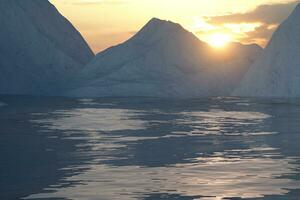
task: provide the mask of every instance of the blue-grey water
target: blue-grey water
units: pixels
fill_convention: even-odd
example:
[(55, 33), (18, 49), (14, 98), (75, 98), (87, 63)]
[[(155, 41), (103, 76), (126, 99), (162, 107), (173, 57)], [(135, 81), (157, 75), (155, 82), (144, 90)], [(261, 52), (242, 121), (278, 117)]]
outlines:
[(139, 98), (73, 99), (54, 97), (0, 96), (0, 200), (21, 199), (45, 199), (56, 200), (60, 199), (89, 200), (171, 200), (175, 199), (184, 200), (260, 199), (277, 200), (300, 200), (300, 100), (270, 99), (216, 98), (182, 100)]

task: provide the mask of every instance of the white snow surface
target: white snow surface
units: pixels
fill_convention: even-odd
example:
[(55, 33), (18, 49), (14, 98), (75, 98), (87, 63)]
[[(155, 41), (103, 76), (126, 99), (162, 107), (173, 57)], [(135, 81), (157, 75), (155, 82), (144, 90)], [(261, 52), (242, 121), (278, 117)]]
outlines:
[(282, 23), (274, 34), (263, 54), (254, 64), (249, 70), (249, 71), (245, 76), (241, 83), (234, 92), (233, 95), (238, 96), (270, 97), (300, 97), (300, 25), (300, 3), (288, 18), (287, 20)]
[(72, 76), (93, 58), (93, 54), (89, 47), (79, 33), (56, 9), (53, 5), (46, 0), (0, 0), (0, 25), (1, 29), (0, 34), (0, 93), (4, 94), (59, 94), (62, 90), (62, 86), (67, 86), (66, 81)]
[(237, 43), (230, 44), (226, 51), (218, 50), (214, 49), (183, 28), (179, 24), (154, 18), (148, 23), (133, 37), (124, 43), (106, 50), (98, 54), (79, 74), (76, 78), (77, 82), (77, 86), (67, 94), (70, 96), (89, 97), (118, 96), (178, 97), (188, 97), (211, 96), (227, 95), (231, 93), (233, 89), (263, 49), (256, 45), (244, 45)]

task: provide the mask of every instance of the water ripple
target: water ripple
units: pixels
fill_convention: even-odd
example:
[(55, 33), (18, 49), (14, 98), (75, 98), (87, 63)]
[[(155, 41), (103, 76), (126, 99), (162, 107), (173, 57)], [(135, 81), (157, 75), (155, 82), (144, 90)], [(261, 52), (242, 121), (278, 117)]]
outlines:
[[(299, 157), (285, 156), (280, 148), (273, 147), (269, 139), (280, 134), (277, 130), (269, 130), (267, 124), (277, 116), (258, 111), (248, 111), (221, 109), (223, 105), (215, 106), (220, 108), (208, 110), (198, 108), (193, 111), (186, 111), (185, 108), (173, 110), (157, 108), (153, 109), (96, 108), (89, 107), (98, 104), (90, 100), (82, 100), (80, 104), (88, 104), (89, 108), (85, 108), (56, 111), (42, 115), (33, 115), (37, 118), (30, 121), (35, 124), (51, 131), (60, 130), (65, 139), (82, 141), (76, 146), (77, 150), (70, 159), (78, 159), (77, 163), (63, 170), (82, 168), (87, 169), (82, 172), (73, 176), (67, 176), (61, 182), (72, 182), (79, 183), (69, 187), (60, 187), (59, 184), (44, 189), (43, 193), (31, 195), (25, 199), (52, 198), (67, 198), (76, 200), (95, 199), (120, 199), (125, 200), (146, 199), (154, 195), (158, 199), (168, 198), (172, 196), (181, 197), (191, 197), (191, 199), (204, 199), (218, 200), (228, 198), (261, 198), (272, 195), (285, 195), (294, 189), (300, 189), (300, 182), (290, 176), (297, 176), (299, 167)], [(79, 158), (89, 158), (88, 162), (82, 163)]]

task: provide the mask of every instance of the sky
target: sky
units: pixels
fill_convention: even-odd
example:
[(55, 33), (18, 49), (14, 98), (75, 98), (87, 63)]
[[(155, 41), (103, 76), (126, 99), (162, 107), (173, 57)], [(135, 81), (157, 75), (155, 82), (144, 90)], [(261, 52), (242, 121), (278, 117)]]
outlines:
[(277, 27), (292, 11), (299, 1), (291, 0), (50, 0), (65, 17), (71, 21), (74, 26), (78, 29), (89, 44), (95, 53), (99, 52), (111, 46), (116, 45), (125, 41), (131, 37), (145, 25), (150, 19), (154, 17), (179, 23), (185, 28), (195, 34), (201, 40), (214, 44), (215, 39), (240, 42), (245, 44), (256, 43), (264, 47)]

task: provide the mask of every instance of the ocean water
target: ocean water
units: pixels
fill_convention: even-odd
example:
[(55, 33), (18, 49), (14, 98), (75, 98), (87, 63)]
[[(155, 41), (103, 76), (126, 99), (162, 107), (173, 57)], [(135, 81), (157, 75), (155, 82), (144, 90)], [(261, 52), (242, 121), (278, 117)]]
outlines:
[(56, 97), (0, 96), (0, 200), (21, 199), (45, 199), (56, 200), (60, 199), (89, 200), (171, 200), (175, 199), (190, 200), (196, 199), (205, 200), (239, 199), (300, 200), (300, 100), (274, 99), (221, 98), (198, 99), (113, 98), (91, 99), (72, 99)]

